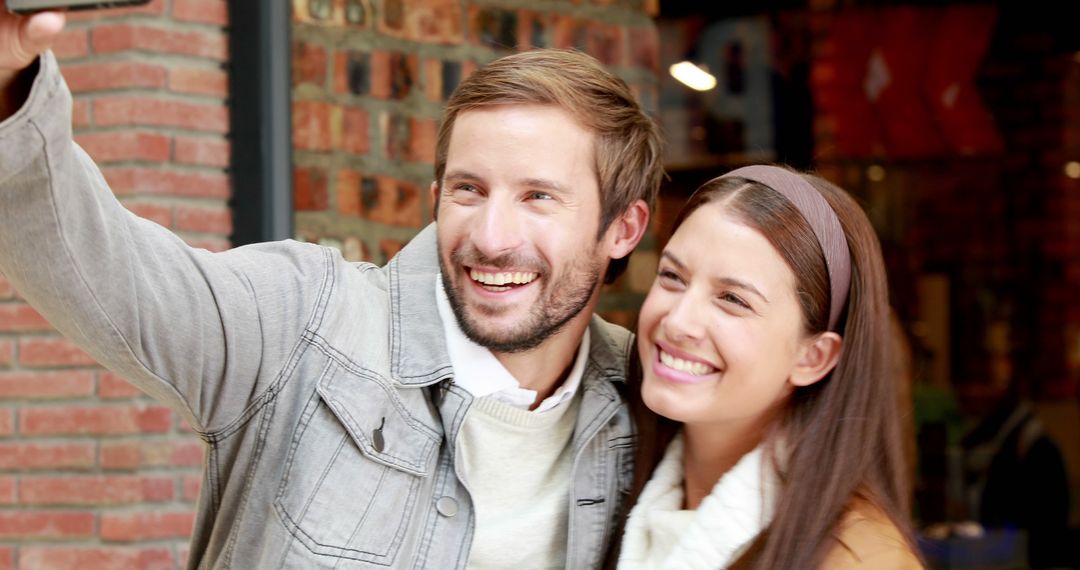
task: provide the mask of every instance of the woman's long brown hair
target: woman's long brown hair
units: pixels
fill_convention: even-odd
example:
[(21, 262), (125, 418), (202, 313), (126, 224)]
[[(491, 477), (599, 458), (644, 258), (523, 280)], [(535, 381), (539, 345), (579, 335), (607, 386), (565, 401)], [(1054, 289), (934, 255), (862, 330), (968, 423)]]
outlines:
[[(895, 380), (887, 370), (889, 310), (885, 272), (878, 240), (863, 210), (845, 191), (824, 180), (804, 173), (803, 177), (822, 193), (839, 218), (850, 249), (852, 278), (846, 308), (837, 329), (845, 341), (837, 366), (822, 381), (796, 389), (775, 432), (782, 435), (791, 454), (786, 460), (774, 520), (732, 567), (762, 569), (819, 567), (827, 553), (838, 545), (835, 531), (854, 498), (866, 499), (888, 516), (913, 546), (908, 523), (908, 488), (903, 460)], [(770, 241), (794, 272), (806, 335), (824, 332), (828, 327), (830, 287), (824, 256), (807, 222), (791, 203), (767, 186), (740, 178), (721, 178), (708, 182), (694, 194), (676, 219), (673, 231), (702, 205), (722, 200), (725, 212), (760, 232)], [(641, 371), (631, 371), (627, 396), (639, 430), (634, 485), (626, 507), (628, 512), (680, 426), (646, 409), (640, 397)], [(607, 567), (614, 567), (621, 538), (617, 536)]]

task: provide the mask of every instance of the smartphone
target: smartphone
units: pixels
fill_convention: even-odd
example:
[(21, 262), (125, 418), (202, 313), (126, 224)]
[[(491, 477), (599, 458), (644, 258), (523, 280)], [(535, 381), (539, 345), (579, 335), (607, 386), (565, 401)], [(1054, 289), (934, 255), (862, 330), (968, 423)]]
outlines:
[(7, 9), (13, 13), (23, 15), (46, 10), (85, 10), (118, 7), (127, 7), (146, 4), (152, 0), (6, 0)]

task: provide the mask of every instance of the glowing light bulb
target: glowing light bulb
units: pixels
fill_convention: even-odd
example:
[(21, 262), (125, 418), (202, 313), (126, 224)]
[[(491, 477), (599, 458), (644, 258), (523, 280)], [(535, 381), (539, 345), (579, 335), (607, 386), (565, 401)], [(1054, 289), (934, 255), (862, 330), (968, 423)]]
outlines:
[(669, 71), (674, 78), (692, 89), (700, 91), (707, 91), (713, 89), (716, 85), (716, 78), (705, 69), (689, 61), (682, 61), (670, 66)]
[(1075, 179), (1080, 179), (1080, 162), (1075, 161), (1071, 161), (1066, 163), (1064, 169), (1065, 174), (1070, 178)]

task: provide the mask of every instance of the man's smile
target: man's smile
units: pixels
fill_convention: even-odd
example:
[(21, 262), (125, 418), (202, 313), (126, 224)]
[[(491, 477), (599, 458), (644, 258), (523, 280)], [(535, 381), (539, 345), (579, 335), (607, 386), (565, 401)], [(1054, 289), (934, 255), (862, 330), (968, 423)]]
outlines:
[(469, 269), (469, 274), (472, 279), (486, 288), (493, 291), (507, 290), (513, 287), (518, 286), (525, 285), (534, 281), (539, 277), (539, 273), (533, 272), (488, 272), (475, 269)]

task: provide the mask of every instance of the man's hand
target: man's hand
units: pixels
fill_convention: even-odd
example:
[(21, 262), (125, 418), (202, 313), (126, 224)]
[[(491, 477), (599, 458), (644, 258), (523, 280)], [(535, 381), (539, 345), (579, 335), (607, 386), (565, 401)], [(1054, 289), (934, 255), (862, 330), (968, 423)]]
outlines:
[(14, 15), (8, 12), (5, 0), (0, 0), (0, 122), (10, 116), (24, 103), (29, 91), (32, 78), (22, 71), (35, 62), (38, 56), (49, 48), (64, 26), (64, 15), (59, 12), (40, 12), (27, 17)]

